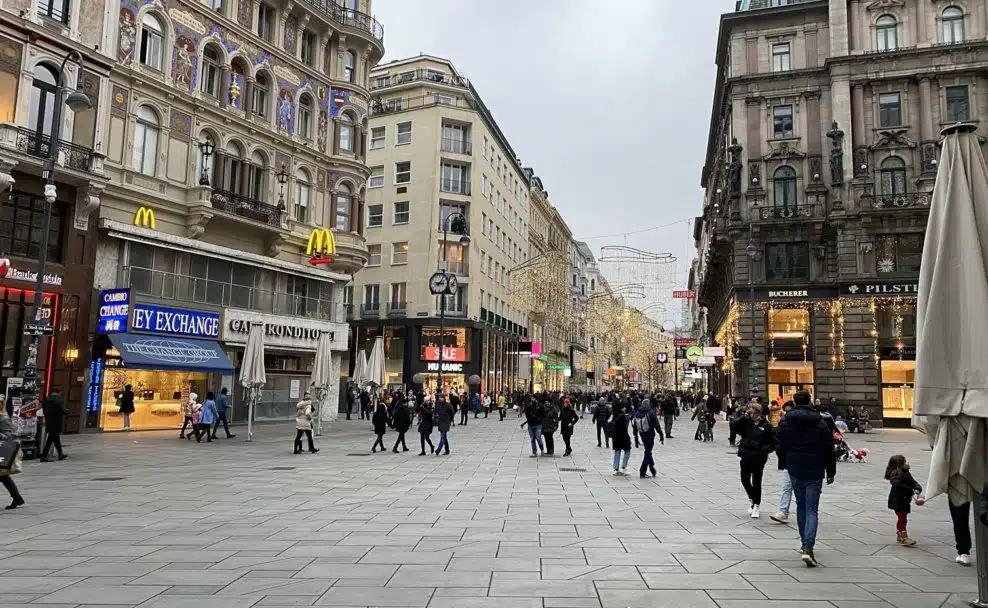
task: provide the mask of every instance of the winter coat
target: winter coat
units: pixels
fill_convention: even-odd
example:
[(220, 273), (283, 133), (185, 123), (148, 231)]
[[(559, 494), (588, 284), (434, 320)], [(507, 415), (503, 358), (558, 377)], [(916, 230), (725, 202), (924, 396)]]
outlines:
[(529, 425), (536, 426), (541, 426), (545, 415), (545, 411), (541, 404), (538, 403), (533, 400), (528, 403), (525, 407), (525, 414), (526, 420)]
[(551, 434), (557, 431), (559, 419), (559, 408), (554, 404), (550, 404), (545, 408), (545, 413), (541, 422), (543, 434)]
[(766, 459), (768, 455), (775, 451), (775, 436), (773, 427), (765, 419), (760, 419), (756, 422), (746, 415), (733, 420), (730, 425), (732, 433), (738, 436), (738, 447), (737, 454), (743, 461), (748, 460)]
[(475, 412), (479, 412), (481, 408), (481, 403), (480, 398), (478, 394), (474, 394), (470, 400), (470, 409)]
[(560, 428), (562, 435), (571, 436), (575, 425), (580, 419), (580, 417), (572, 407), (563, 407), (560, 416)]
[(836, 461), (832, 434), (823, 421), (819, 413), (807, 406), (797, 406), (786, 415), (780, 424), (778, 436), (777, 454), (781, 468), (787, 469), (791, 477), (807, 480), (819, 480), (826, 476), (831, 477), (836, 475)]
[(650, 428), (646, 431), (640, 434), (641, 439), (646, 445), (650, 445), (654, 443), (655, 437), (658, 433), (661, 442), (664, 443), (664, 434), (662, 430), (655, 410), (648, 400), (643, 400), (637, 412), (636, 418), (643, 418), (647, 420)]
[(229, 399), (228, 395), (220, 393), (217, 397), (215, 403), (218, 414), (224, 414), (229, 407)]
[(630, 450), (632, 446), (632, 442), (629, 427), (629, 419), (626, 414), (620, 413), (615, 416), (613, 421), (614, 429), (612, 440), (612, 446), (615, 451), (622, 450)]
[[(126, 390), (126, 388), (121, 396), (120, 401), (119, 412), (122, 414), (131, 414), (135, 412), (134, 399), (134, 394), (132, 390)], [(46, 416), (47, 418), (47, 411)]]
[(407, 407), (403, 405), (399, 405), (394, 412), (392, 423), (396, 431), (403, 433), (408, 431), (412, 423), (411, 415)]
[(214, 400), (207, 399), (200, 410), (201, 414), (200, 423), (204, 425), (212, 425), (216, 420), (218, 416)]
[(4, 441), (13, 439), (15, 435), (15, 431), (13, 423), (10, 417), (6, 414), (5, 410), (0, 413), (0, 441)]
[(675, 396), (670, 394), (665, 397), (661, 404), (661, 410), (663, 415), (675, 415), (678, 408), (677, 400)]
[(434, 426), (434, 418), (432, 409), (429, 407), (423, 406), (419, 413), (419, 418), (418, 431), (421, 433), (431, 434)]
[(388, 421), (388, 416), (386, 408), (383, 405), (379, 405), (372, 418), (372, 423), (376, 434), (381, 435), (385, 435)]
[(60, 430), (64, 418), (66, 413), (64, 402), (61, 396), (52, 394), (46, 398), (43, 405), (43, 410), (45, 418), (45, 424), (49, 431), (55, 431)]
[(603, 425), (608, 421), (611, 415), (611, 410), (605, 402), (599, 402), (595, 407), (593, 417), (596, 424)]
[(454, 416), (454, 412), (448, 403), (443, 401), (437, 405), (435, 413), (436, 423), (440, 432), (447, 432), (450, 430)]
[(911, 504), (914, 493), (922, 493), (922, 487), (915, 480), (907, 468), (892, 474), (890, 481), (891, 486), (887, 504), (888, 508), (896, 512), (902, 512), (909, 513), (911, 510)]
[(303, 399), (297, 403), (296, 410), (296, 430), (312, 430), (312, 418), (313, 410), (311, 400)]

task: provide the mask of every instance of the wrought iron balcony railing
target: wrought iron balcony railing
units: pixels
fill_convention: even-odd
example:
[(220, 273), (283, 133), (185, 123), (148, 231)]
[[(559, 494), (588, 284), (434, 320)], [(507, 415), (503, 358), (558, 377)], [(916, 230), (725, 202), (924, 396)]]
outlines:
[(383, 26), (375, 19), (369, 15), (358, 11), (340, 6), (336, 0), (303, 0), (304, 3), (319, 11), (341, 25), (354, 28), (368, 33), (379, 41), (383, 41), (384, 33)]
[(862, 209), (883, 210), (890, 210), (908, 208), (929, 208), (931, 201), (931, 194), (923, 192), (914, 192), (910, 193), (880, 194), (865, 194), (860, 197)]
[(391, 100), (371, 99), (369, 110), (369, 115), (380, 115), (436, 105), (440, 105), (457, 108), (473, 110), (478, 110), (478, 106), (470, 100), (461, 98), (455, 98), (437, 93), (421, 96)]
[(446, 152), (467, 155), (472, 155), (472, 146), (471, 142), (464, 140), (449, 138), (443, 138), (441, 144), (441, 151)]
[(376, 317), (380, 316), (381, 310), (380, 302), (372, 302), (370, 303), (366, 303), (361, 305), (361, 317)]
[(407, 315), (407, 302), (389, 302), (388, 307), (387, 315), (390, 317), (403, 317)]
[[(6, 146), (23, 153), (30, 157), (47, 160), (51, 152), (52, 137), (47, 135), (39, 135), (37, 131), (23, 127), (16, 127), (16, 136), (12, 146), (6, 141)], [(60, 139), (57, 143), (56, 158), (58, 163), (65, 167), (86, 172), (94, 172), (94, 154), (93, 150)]]
[(760, 208), (760, 218), (763, 220), (795, 220), (813, 217), (814, 204), (791, 204), (793, 205), (770, 206)]
[(377, 77), (372, 81), (370, 86), (371, 90), (376, 90), (418, 81), (422, 81), (466, 88), (470, 85), (467, 79), (451, 75), (437, 70), (427, 69), (415, 69), (388, 76)]
[(249, 197), (225, 190), (214, 189), (211, 199), (212, 207), (218, 211), (246, 218), (257, 222), (274, 226), (280, 226), (283, 212), (278, 206), (271, 205)]

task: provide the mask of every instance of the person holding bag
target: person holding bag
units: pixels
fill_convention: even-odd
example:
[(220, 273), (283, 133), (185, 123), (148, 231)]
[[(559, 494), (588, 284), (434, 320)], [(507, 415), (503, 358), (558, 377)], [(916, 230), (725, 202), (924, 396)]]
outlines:
[(10, 465), (0, 466), (0, 482), (12, 497), (12, 503), (4, 509), (13, 510), (26, 503), (10, 475), (20, 472), (21, 455), (20, 444), (14, 440), (15, 430), (6, 408), (0, 411), (0, 454), (10, 461)]

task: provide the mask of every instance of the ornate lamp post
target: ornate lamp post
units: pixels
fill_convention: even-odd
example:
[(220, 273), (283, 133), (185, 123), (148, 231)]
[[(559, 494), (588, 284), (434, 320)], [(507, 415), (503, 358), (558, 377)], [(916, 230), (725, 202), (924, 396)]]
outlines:
[(749, 352), (749, 363), (748, 367), (749, 381), (749, 396), (753, 395), (757, 389), (754, 377), (754, 368), (755, 364), (754, 355), (756, 334), (755, 323), (755, 302), (753, 280), (754, 265), (757, 257), (757, 250), (753, 242), (749, 242), (745, 250), (749, 260), (748, 273), (749, 300), (751, 331), (751, 346)]
[(278, 207), (279, 211), (284, 212), (286, 208), (284, 197), (284, 188), (289, 179), (289, 175), (286, 169), (286, 164), (282, 162), (279, 170), (276, 174), (276, 178), (280, 186), (280, 190)]
[(441, 395), (442, 383), (445, 310), (445, 297), (456, 293), (459, 285), (455, 274), (448, 271), (446, 239), (450, 230), (460, 234), (459, 243), (464, 246), (469, 244), (471, 240), (466, 230), (466, 217), (461, 213), (457, 212), (449, 215), (442, 222), (443, 235), (442, 260), (437, 272), (430, 277), (429, 282), (430, 293), (440, 296), (440, 318), (437, 381), (437, 389)]
[(202, 169), (199, 181), (199, 186), (210, 186), (209, 165), (209, 160), (214, 151), (214, 144), (211, 137), (207, 134), (204, 140), (199, 143), (199, 148), (202, 155)]

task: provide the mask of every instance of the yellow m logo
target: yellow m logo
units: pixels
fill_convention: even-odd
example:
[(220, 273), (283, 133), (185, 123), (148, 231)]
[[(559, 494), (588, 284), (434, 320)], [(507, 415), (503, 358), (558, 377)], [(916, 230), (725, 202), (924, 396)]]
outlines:
[(155, 216), (154, 211), (147, 207), (142, 206), (137, 211), (134, 218), (134, 225), (141, 226), (152, 229), (152, 230), (156, 229)]
[(332, 232), (324, 228), (315, 228), (310, 234), (307, 244), (306, 254), (311, 256), (315, 254), (320, 255), (326, 255), (330, 256), (335, 255), (335, 240)]

